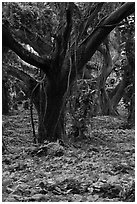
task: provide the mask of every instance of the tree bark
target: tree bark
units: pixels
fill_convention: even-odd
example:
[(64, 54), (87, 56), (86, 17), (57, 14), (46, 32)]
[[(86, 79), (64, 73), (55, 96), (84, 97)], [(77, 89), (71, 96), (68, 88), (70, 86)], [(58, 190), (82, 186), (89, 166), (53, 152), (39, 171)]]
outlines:
[(120, 83), (118, 89), (116, 93), (111, 99), (111, 105), (113, 108), (115, 110), (122, 97), (124, 93), (124, 88), (125, 90), (126, 82), (124, 78)]
[(59, 124), (59, 122), (61, 114), (61, 110), (63, 103), (63, 97), (59, 96), (56, 96), (52, 97), (48, 97), (47, 104), (47, 109), (46, 114), (44, 118), (44, 125), (46, 129), (47, 139), (51, 140), (49, 141), (58, 140), (56, 139), (61, 138), (61, 130)]
[(104, 58), (104, 65), (102, 67), (101, 73), (98, 80), (98, 92), (101, 114), (106, 115), (116, 115), (116, 113), (111, 105), (111, 103), (108, 93), (106, 92), (105, 85), (107, 77), (108, 77), (112, 70), (113, 69), (112, 64), (112, 57), (111, 57), (109, 48), (108, 44), (108, 40), (106, 38), (106, 42), (104, 44), (106, 45), (104, 49), (101, 45), (98, 49), (102, 54)]
[(43, 86), (40, 90), (40, 86), (38, 86), (35, 92), (33, 97), (33, 101), (35, 105), (38, 115), (38, 142), (41, 143), (43, 143), (45, 139), (46, 140), (53, 141), (63, 137), (63, 111), (64, 96), (64, 92), (62, 87), (60, 86), (56, 86), (56, 85), (52, 83), (52, 84), (48, 81), (47, 85)]
[(46, 114), (44, 119), (44, 123), (46, 128), (47, 134), (47, 138), (49, 138), (49, 140), (53, 140), (61, 137), (61, 131), (59, 122), (61, 120), (62, 110), (63, 112), (64, 95), (65, 91), (63, 86), (60, 85), (60, 83), (56, 84), (52, 83), (48, 85), (47, 90), (47, 107)]
[(131, 103), (130, 106), (130, 110), (128, 116), (127, 123), (128, 121), (128, 126), (133, 127), (135, 124), (135, 94), (133, 94), (130, 102)]
[(7, 115), (9, 114), (9, 98), (8, 89), (6, 85), (6, 83), (7, 81), (3, 79), (2, 82), (2, 114)]
[[(125, 89), (128, 84), (128, 76), (129, 78), (131, 68), (130, 65), (126, 65), (124, 68), (124, 72), (122, 81), (120, 82), (112, 93), (113, 97), (112, 95), (111, 101), (111, 105), (114, 110), (115, 110), (119, 102), (123, 96), (124, 92)], [(117, 90), (115, 94), (114, 95), (115, 90)]]

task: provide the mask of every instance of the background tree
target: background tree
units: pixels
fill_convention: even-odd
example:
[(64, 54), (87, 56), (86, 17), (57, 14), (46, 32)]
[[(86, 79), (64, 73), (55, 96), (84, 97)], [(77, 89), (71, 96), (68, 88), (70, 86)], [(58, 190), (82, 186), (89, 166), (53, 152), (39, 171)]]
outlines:
[[(51, 140), (55, 140), (61, 137), (63, 124), (63, 111), (66, 97), (71, 86), (78, 75), (83, 69), (85, 64), (89, 61), (100, 45), (106, 38), (109, 33), (126, 17), (134, 12), (134, 3), (126, 3), (108, 16), (103, 17), (100, 22), (94, 20), (97, 15), (101, 14), (101, 10), (105, 4), (103, 3), (88, 3), (88, 8), (85, 10), (88, 15), (85, 20), (85, 16), (81, 10), (81, 4), (70, 3), (64, 2), (66, 3), (3, 3), (3, 15), (5, 16), (3, 22), (3, 37), (2, 41), (3, 45), (3, 53), (6, 53), (8, 49), (12, 50), (24, 61), (40, 69), (42, 73), (40, 72), (41, 79), (38, 84), (29, 74), (21, 75), (22, 80), (24, 81), (33, 98), (33, 101), (37, 110), (39, 119), (39, 127), (38, 142), (42, 142), (46, 139)], [(91, 29), (94, 23), (97, 26)]]
[(125, 22), (126, 26), (123, 28), (121, 30), (122, 39), (125, 43), (125, 52), (127, 59), (127, 70), (125, 70), (123, 71), (127, 73), (126, 78), (126, 86), (124, 92), (124, 103), (128, 110), (128, 120), (127, 120), (129, 128), (130, 126), (132, 127), (135, 123), (135, 37), (134, 32), (135, 34), (134, 21), (134, 16), (130, 17), (132, 18), (127, 18)]

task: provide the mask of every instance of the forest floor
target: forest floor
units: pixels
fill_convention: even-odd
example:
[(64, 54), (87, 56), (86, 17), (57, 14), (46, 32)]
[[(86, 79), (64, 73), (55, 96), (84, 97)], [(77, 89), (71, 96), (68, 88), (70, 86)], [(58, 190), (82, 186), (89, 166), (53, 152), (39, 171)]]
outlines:
[[(78, 141), (74, 144), (67, 146), (60, 145), (59, 142), (53, 143), (46, 143), (40, 147), (33, 144), (33, 138), (29, 111), (20, 110), (9, 116), (3, 116), (3, 135), (4, 141), (8, 150), (3, 152), (2, 161), (2, 169), (3, 173), (2, 178), (2, 201), (5, 202), (103, 202), (134, 201), (135, 191), (135, 129), (122, 129), (122, 126), (124, 119), (119, 117), (110, 117), (102, 116), (93, 118), (92, 122), (92, 128), (90, 128), (87, 139)], [(37, 123), (37, 119), (35, 116), (35, 123)]]

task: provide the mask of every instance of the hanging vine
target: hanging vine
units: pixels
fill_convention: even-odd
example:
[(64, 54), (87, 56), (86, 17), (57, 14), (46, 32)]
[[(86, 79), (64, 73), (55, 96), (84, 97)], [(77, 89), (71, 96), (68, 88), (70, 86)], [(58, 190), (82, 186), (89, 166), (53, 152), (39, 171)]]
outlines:
[[(39, 81), (38, 82), (34, 88), (33, 89), (31, 93), (30, 100), (30, 107), (31, 121), (33, 133), (33, 136), (34, 140), (33, 140), (35, 144), (37, 143), (37, 139), (35, 131), (35, 127), (33, 117), (33, 108), (34, 94), (35, 92), (38, 88), (39, 86), (39, 95), (40, 99), (39, 101), (40, 117), (40, 122), (44, 128), (44, 118), (46, 113), (47, 105), (47, 98), (46, 91), (44, 87), (45, 87), (45, 83), (46, 75), (44, 75), (43, 79)], [(43, 94), (44, 92), (45, 100), (46, 104), (45, 102), (44, 116), (42, 118), (43, 112), (42, 106), (43, 98)]]

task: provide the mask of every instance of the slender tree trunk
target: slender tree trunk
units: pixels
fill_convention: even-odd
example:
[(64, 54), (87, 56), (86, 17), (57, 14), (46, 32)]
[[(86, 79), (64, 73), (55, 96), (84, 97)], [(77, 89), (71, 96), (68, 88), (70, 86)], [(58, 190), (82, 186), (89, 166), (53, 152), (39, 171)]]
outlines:
[(133, 94), (132, 97), (130, 104), (131, 102), (130, 107), (130, 109), (127, 121), (129, 126), (132, 127), (134, 126), (135, 122), (135, 94)]
[(128, 79), (130, 75), (130, 66), (128, 65), (124, 67), (124, 72), (122, 81), (120, 83), (116, 89), (117, 90), (115, 94), (111, 99), (111, 104), (114, 110), (115, 109), (116, 109), (117, 106), (119, 102), (123, 96), (124, 92), (125, 89), (128, 84), (128, 80), (130, 79)]
[(110, 98), (109, 98), (108, 94), (105, 89), (105, 85), (106, 79), (105, 74), (103, 71), (99, 78), (98, 86), (98, 90), (99, 102), (100, 110), (101, 114), (106, 115), (117, 115), (116, 111), (114, 110), (112, 105), (111, 102)]
[(9, 99), (8, 90), (6, 86), (6, 82), (8, 82), (6, 80), (2, 80), (2, 114), (7, 115), (9, 114)]
[(100, 104), (101, 112), (103, 115), (109, 115), (110, 113), (110, 108), (109, 97), (108, 99), (107, 94), (104, 87), (99, 90), (100, 91), (99, 100)]
[(119, 87), (116, 93), (111, 99), (111, 104), (113, 108), (113, 109), (117, 109), (116, 108), (121, 99), (123, 95), (126, 83), (124, 79), (120, 82), (120, 83)]

